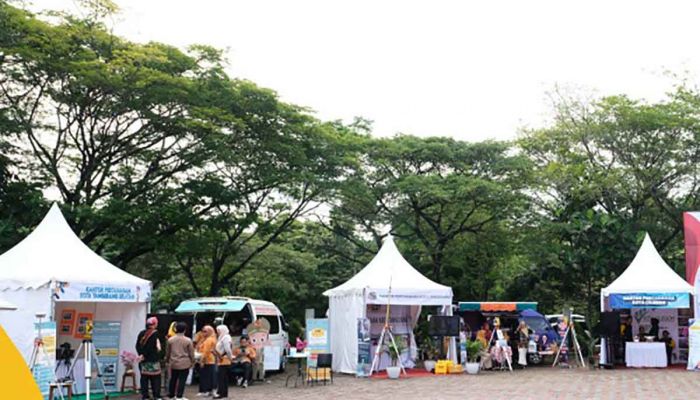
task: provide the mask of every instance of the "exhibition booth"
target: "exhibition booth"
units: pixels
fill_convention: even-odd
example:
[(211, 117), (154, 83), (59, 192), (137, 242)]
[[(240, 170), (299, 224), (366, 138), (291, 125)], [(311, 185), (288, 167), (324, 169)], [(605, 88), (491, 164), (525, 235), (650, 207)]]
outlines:
[[(437, 306), (437, 314), (452, 315), (452, 288), (434, 282), (424, 276), (408, 263), (400, 253), (392, 237), (388, 235), (379, 251), (369, 264), (350, 279), (341, 285), (327, 291), (323, 294), (329, 298), (330, 345), (333, 356), (333, 370), (338, 372), (362, 375), (368, 373), (380, 334), (385, 324), (387, 305), (390, 305), (389, 323), (395, 336), (407, 346), (401, 357), (403, 366), (409, 368), (415, 365), (417, 350), (413, 331), (423, 306)], [(388, 355), (382, 352), (378, 370), (384, 370), (391, 362)], [(449, 356), (456, 361), (455, 343), (453, 338), (450, 343)]]
[[(151, 283), (128, 273), (111, 264), (95, 253), (76, 236), (64, 218), (58, 207), (55, 203), (41, 222), (30, 235), (0, 257), (0, 301), (11, 301), (17, 309), (12, 313), (0, 313), (0, 323), (27, 362), (30, 362), (34, 342), (40, 328), (48, 357), (40, 357), (35, 368), (35, 378), (44, 392), (55, 370), (59, 378), (67, 373), (74, 354), (88, 334), (92, 323), (92, 340), (102, 365), (103, 381), (108, 391), (115, 391), (124, 371), (119, 359), (120, 351), (134, 351), (137, 334), (144, 326), (151, 295)], [(84, 376), (85, 366), (81, 354), (76, 357), (72, 376), (77, 394), (85, 391)]]
[[(601, 302), (602, 320), (606, 314), (613, 314), (616, 322), (611, 324), (617, 325), (631, 318), (631, 332), (618, 335), (610, 335), (602, 341), (601, 348), (609, 351), (601, 351), (601, 364), (613, 364), (615, 354), (624, 354), (625, 365), (631, 367), (667, 367), (669, 358), (672, 364), (685, 364), (688, 359), (688, 323), (690, 316), (691, 295), (694, 295), (694, 288), (676, 273), (660, 256), (647, 233), (641, 246), (632, 262), (620, 276), (608, 286), (601, 290)], [(617, 352), (610, 350), (611, 345), (617, 346)], [(663, 338), (664, 331), (668, 332), (668, 338)], [(667, 343), (674, 344), (669, 347), (667, 355)], [(617, 343), (610, 343), (606, 340), (611, 340)], [(619, 329), (630, 329), (626, 326)], [(618, 329), (614, 325), (611, 330)]]

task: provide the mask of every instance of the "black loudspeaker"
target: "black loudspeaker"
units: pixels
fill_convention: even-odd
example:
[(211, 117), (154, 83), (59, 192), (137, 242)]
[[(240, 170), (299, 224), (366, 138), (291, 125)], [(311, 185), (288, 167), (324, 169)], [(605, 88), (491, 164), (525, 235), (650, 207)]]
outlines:
[(432, 315), (429, 320), (428, 331), (429, 336), (452, 337), (459, 336), (460, 322), (460, 316), (442, 316)]
[(616, 311), (612, 311), (610, 312), (602, 312), (600, 318), (601, 316), (601, 336), (612, 337), (619, 335), (620, 323), (620, 313)]

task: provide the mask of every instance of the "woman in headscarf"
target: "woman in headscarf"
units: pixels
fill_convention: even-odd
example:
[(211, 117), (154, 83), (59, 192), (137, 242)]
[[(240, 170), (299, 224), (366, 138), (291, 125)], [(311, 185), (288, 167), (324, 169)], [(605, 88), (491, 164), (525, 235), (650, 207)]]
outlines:
[(160, 357), (161, 346), (157, 331), (158, 321), (157, 317), (152, 317), (146, 320), (146, 329), (140, 332), (137, 338), (136, 349), (137, 353), (140, 357), (140, 363), (139, 365), (141, 376), (140, 382), (142, 399), (149, 399), (149, 383), (152, 390), (153, 398), (160, 399), (161, 378)]
[(207, 325), (200, 331), (201, 338), (197, 345), (197, 351), (200, 355), (200, 380), (198, 397), (208, 397), (214, 389), (215, 378), (214, 376), (216, 364), (215, 348), (217, 344), (217, 339), (216, 334), (211, 326)]
[(216, 330), (218, 334), (218, 340), (215, 349), (218, 361), (218, 377), (217, 394), (213, 399), (224, 399), (228, 398), (228, 378), (233, 358), (232, 340), (230, 336), (228, 327), (222, 324), (222, 325), (217, 326)]
[(528, 326), (524, 320), (521, 320), (517, 329), (517, 337), (518, 343), (517, 347), (518, 353), (518, 364), (524, 367), (527, 365), (527, 354), (529, 341), (530, 331)]

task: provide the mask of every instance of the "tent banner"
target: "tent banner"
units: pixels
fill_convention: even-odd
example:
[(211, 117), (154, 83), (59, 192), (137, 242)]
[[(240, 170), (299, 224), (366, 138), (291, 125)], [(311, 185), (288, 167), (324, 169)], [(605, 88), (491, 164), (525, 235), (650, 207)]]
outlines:
[(56, 301), (89, 302), (149, 302), (151, 294), (149, 285), (142, 286), (128, 285), (98, 284), (68, 283), (70, 282), (57, 282), (54, 288), (53, 296)]
[[(118, 384), (117, 380), (119, 363), (119, 346), (121, 334), (121, 322), (117, 321), (95, 321), (93, 329), (93, 339), (94, 347), (99, 358), (99, 366), (106, 392), (114, 392), (118, 391)], [(96, 379), (92, 381), (92, 390), (96, 390), (100, 387)]]
[(650, 308), (688, 308), (690, 304), (690, 295), (687, 293), (627, 293), (623, 294), (611, 294), (609, 297), (609, 304), (612, 309)]

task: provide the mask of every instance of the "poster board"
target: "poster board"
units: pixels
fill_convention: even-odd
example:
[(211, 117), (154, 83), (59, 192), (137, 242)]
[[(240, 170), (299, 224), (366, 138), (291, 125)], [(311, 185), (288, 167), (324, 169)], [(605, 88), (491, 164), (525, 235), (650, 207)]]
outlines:
[(74, 332), (74, 337), (77, 339), (84, 339), (85, 337), (86, 329), (88, 321), (94, 321), (94, 313), (79, 313), (76, 320)]
[(310, 367), (314, 367), (316, 363), (317, 354), (322, 353), (330, 353), (329, 326), (329, 320), (325, 318), (323, 319), (310, 319), (306, 320), (306, 331), (307, 349), (311, 355), (309, 358), (308, 363)]
[(358, 318), (357, 331), (358, 353), (356, 376), (361, 377), (368, 377), (370, 372), (372, 360), (371, 353), (370, 319), (366, 318)]
[(60, 313), (60, 318), (58, 330), (58, 335), (72, 336), (74, 332), (74, 328), (76, 317), (76, 309), (65, 309)]
[(35, 381), (39, 387), (42, 394), (47, 397), (50, 383), (54, 378), (54, 374), (56, 351), (56, 323), (52, 321), (47, 322), (34, 323), (34, 336), (39, 338), (39, 333), (41, 333), (44, 345), (45, 352), (41, 351), (38, 353), (35, 366), (33, 372), (33, 376)]
[[(104, 383), (107, 392), (114, 392), (118, 391), (118, 384), (117, 380), (118, 374), (118, 368), (120, 367), (119, 352), (119, 345), (121, 333), (121, 322), (117, 321), (95, 321), (93, 328), (93, 342), (96, 353), (99, 358), (103, 384)], [(100, 387), (97, 380), (92, 380), (91, 383), (92, 390), (96, 390)]]

